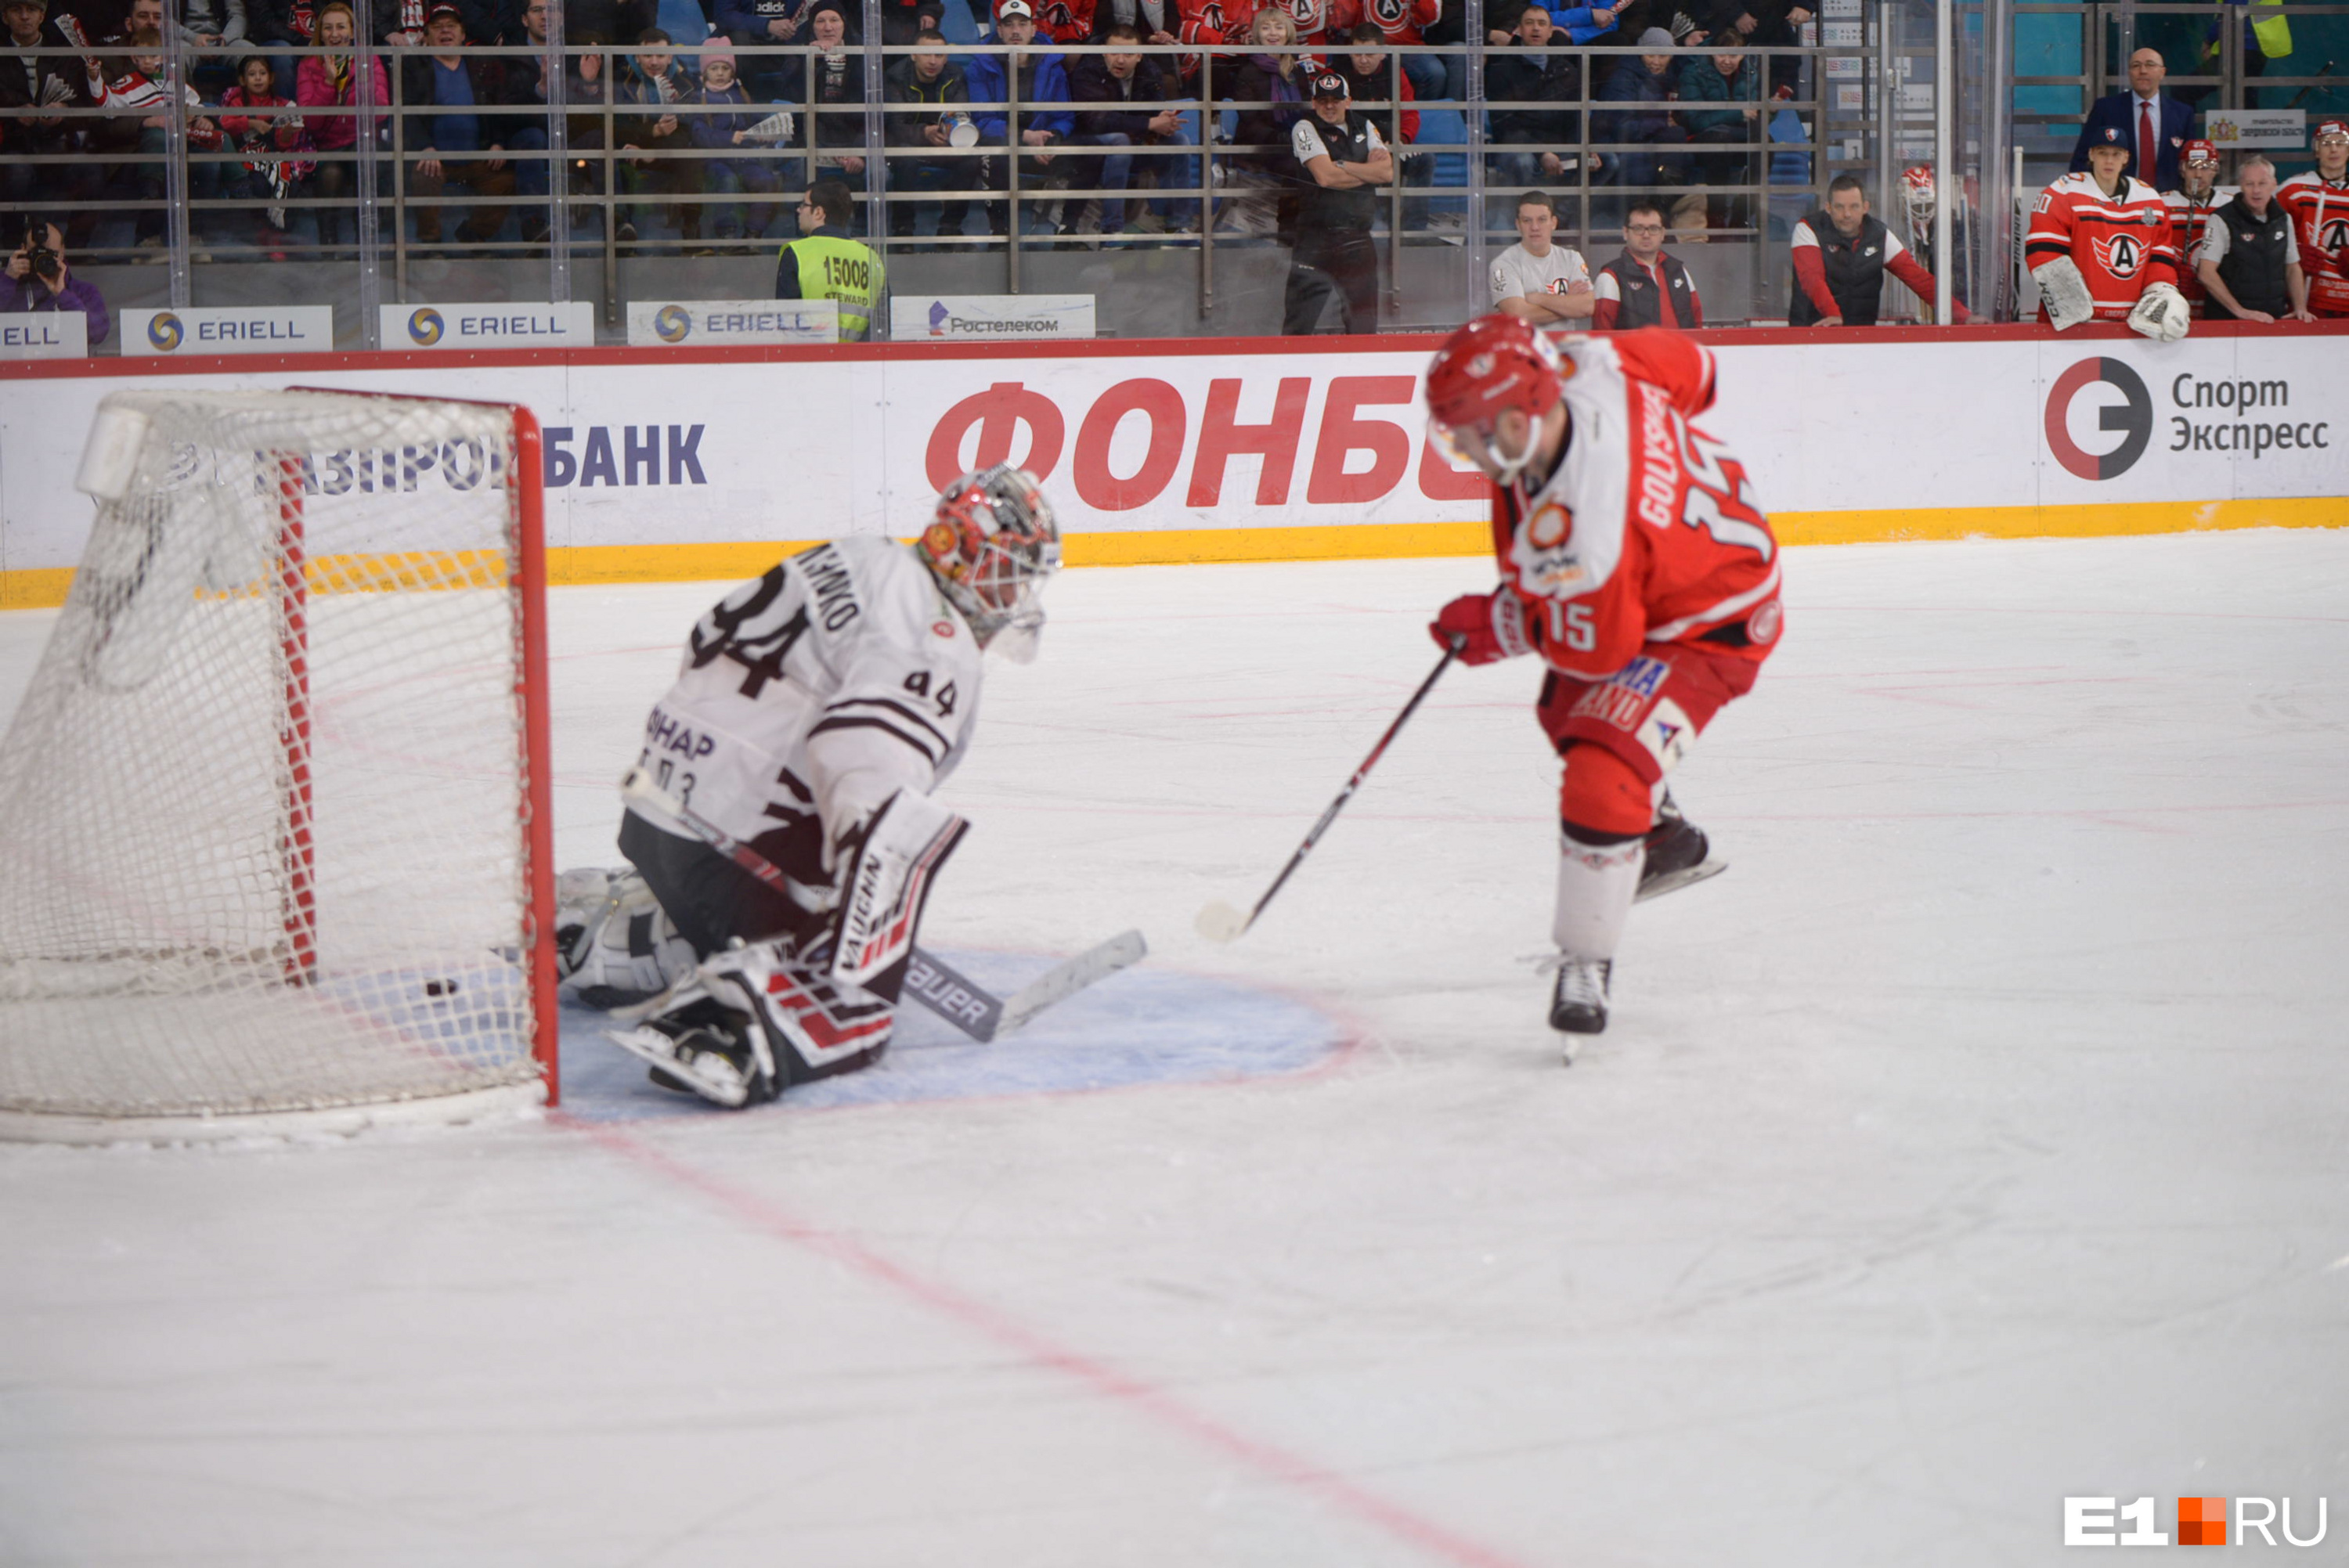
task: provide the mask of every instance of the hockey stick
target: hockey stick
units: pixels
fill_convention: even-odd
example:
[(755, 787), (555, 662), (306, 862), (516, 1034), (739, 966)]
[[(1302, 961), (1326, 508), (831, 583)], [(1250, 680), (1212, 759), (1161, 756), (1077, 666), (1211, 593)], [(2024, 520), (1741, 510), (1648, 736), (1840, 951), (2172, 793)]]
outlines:
[[(1146, 944), (1139, 930), (1129, 930), (1065, 961), (1008, 997), (998, 997), (916, 944), (904, 987), (914, 998), (974, 1040), (986, 1044), (1000, 1034), (1021, 1026), (1040, 1011), (1146, 956)], [(623, 800), (657, 809), (769, 886), (788, 892), (786, 874), (751, 847), (737, 841), (660, 787), (643, 767), (633, 767), (621, 783)], [(631, 1011), (657, 1006), (665, 996)]]
[(1245, 915), (1226, 903), (1216, 902), (1203, 908), (1194, 922), (1198, 932), (1213, 942), (1229, 943), (1247, 932), (1309, 853), (1402, 728), (1464, 646), (1465, 637), (1454, 636), (1435, 665), (1341, 790), (1330, 803), (1272, 883)]

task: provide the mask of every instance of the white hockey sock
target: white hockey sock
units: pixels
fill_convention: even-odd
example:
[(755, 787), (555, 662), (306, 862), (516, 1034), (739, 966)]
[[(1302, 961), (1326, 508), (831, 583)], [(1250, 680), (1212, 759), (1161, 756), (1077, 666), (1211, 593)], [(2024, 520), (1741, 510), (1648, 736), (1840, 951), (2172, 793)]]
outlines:
[(1636, 895), (1644, 857), (1644, 840), (1635, 838), (1616, 845), (1600, 846), (1584, 843), (1562, 833), (1553, 934), (1560, 952), (1571, 957), (1603, 961), (1614, 957), (1627, 915)]

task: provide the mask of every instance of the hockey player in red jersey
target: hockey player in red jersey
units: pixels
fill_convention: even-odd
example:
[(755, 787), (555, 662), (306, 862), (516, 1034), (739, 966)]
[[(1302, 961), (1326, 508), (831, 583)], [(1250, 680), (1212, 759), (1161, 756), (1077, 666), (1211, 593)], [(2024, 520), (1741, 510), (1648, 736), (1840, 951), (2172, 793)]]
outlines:
[(2198, 273), (2202, 241), (2210, 215), (2240, 194), (2239, 187), (2216, 184), (2220, 162), (2214, 145), (2206, 139), (2190, 139), (2180, 149), (2180, 188), (2163, 193), (2171, 227), (2171, 242), (2178, 258), (2177, 285), (2199, 315), (2202, 314), (2206, 293)]
[(1661, 327), (1553, 344), (1519, 319), (1494, 314), (1458, 328), (1436, 356), (1426, 381), (1433, 434), (1496, 484), (1492, 535), (1503, 579), (1495, 591), (1454, 599), (1431, 624), (1433, 635), (1473, 665), (1532, 653), (1547, 665), (1536, 714), (1565, 763), (1554, 931), (1560, 961), (1550, 1025), (1571, 1035), (1604, 1029), (1612, 959), (1631, 903), (1707, 872), (1705, 835), (1671, 807), (1665, 779), (1720, 708), (1749, 690), (1782, 631), (1777, 544), (1742, 466), (1721, 443), (1688, 422), (1713, 402), (1713, 356), (1682, 335)]
[(2131, 153), (2123, 131), (2107, 127), (2089, 148), (2090, 171), (2064, 175), (2042, 193), (2032, 218), (2025, 244), (2026, 259), (2042, 295), (2042, 315), (2059, 333), (2087, 320), (2126, 322), (2133, 330), (2158, 341), (2173, 341), (2187, 335), (2192, 309), (2177, 287), (2178, 262), (2164, 200), (2152, 185), (2123, 174)]
[(2280, 185), (2275, 197), (2294, 222), (2296, 242), (2308, 285), (2307, 309), (2318, 318), (2349, 318), (2349, 120), (2334, 119), (2319, 123), (2313, 139), (2316, 168), (2295, 175)]

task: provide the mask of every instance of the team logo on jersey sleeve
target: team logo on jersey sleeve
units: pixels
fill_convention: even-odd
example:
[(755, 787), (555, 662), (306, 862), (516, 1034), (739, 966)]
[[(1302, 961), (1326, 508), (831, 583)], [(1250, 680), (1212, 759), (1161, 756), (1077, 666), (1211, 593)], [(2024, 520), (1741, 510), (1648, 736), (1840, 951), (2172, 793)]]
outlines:
[(2098, 263), (2108, 274), (2116, 279), (2128, 279), (2136, 274), (2144, 261), (2145, 243), (2137, 236), (2123, 232), (2106, 238), (2092, 239), (2092, 248)]

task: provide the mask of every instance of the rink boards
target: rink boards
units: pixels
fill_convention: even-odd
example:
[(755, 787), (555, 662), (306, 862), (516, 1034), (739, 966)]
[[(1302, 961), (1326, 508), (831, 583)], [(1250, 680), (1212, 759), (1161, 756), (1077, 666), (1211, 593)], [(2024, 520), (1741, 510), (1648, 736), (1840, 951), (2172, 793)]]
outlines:
[[(749, 576), (771, 562), (778, 543), (852, 532), (909, 532), (940, 483), (964, 469), (1012, 459), (1043, 474), (1077, 564), (1468, 554), (1485, 549), (1479, 487), (1425, 446), (1418, 388), (1434, 336), (1340, 340), (1262, 340), (671, 351), (600, 350), (230, 358), (123, 366), (106, 360), (16, 365), (0, 388), (0, 606), (60, 603), (90, 516), (70, 481), (91, 412), (107, 391), (164, 378), (195, 388), (305, 386), (511, 401), (532, 407), (546, 429), (547, 542), (558, 583)], [(2129, 533), (2349, 523), (2349, 326), (2237, 329), (2201, 324), (2188, 341), (2158, 346), (2114, 326), (2054, 335), (2037, 328), (1893, 329), (1868, 335), (1738, 330), (1699, 335), (1720, 354), (1720, 402), (1702, 422), (1747, 462), (1783, 538), (1791, 542)], [(442, 479), (402, 467), (404, 483), (429, 487)]]

